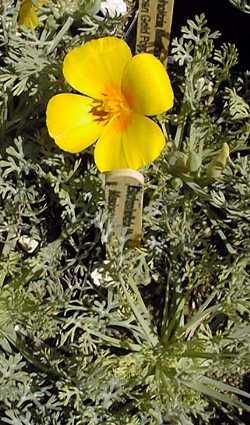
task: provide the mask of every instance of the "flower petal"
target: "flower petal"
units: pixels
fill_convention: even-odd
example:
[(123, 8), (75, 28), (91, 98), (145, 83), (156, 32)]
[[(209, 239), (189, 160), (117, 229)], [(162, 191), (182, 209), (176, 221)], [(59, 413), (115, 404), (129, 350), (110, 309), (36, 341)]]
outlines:
[(72, 87), (80, 92), (97, 99), (102, 98), (104, 93), (105, 94), (113, 88), (120, 90), (123, 71), (132, 56), (130, 49), (124, 41), (115, 37), (110, 36), (103, 38), (89, 41), (82, 46), (75, 48), (68, 53), (64, 59), (63, 70), (64, 76), (67, 81)]
[(103, 125), (94, 121), (93, 115), (90, 112), (93, 106), (93, 100), (84, 96), (75, 94), (58, 94), (50, 99), (47, 108), (47, 125), (50, 136), (55, 139), (56, 144), (63, 150), (73, 153), (79, 152), (86, 148), (95, 142), (103, 129)]
[(124, 168), (138, 169), (149, 163), (159, 156), (165, 144), (165, 138), (160, 128), (155, 122), (148, 118), (134, 112), (131, 117), (131, 121), (125, 130), (122, 130), (116, 120), (111, 121), (105, 128), (103, 133), (97, 143), (95, 149), (95, 161), (98, 168), (101, 172), (110, 171), (117, 169)]
[(22, 0), (20, 8), (18, 20), (19, 24), (32, 29), (36, 28), (38, 24), (37, 9), (34, 5), (33, 6), (32, 0)]
[(22, 0), (21, 3), (18, 20), (19, 25), (22, 25), (28, 27), (26, 28), (34, 29), (38, 26), (39, 20), (38, 22), (37, 10), (45, 4), (47, 3), (47, 0), (37, 0), (34, 2), (31, 0)]
[(144, 115), (155, 115), (166, 111), (172, 107), (174, 98), (173, 92), (167, 72), (161, 62), (151, 54), (146, 53), (142, 53), (133, 57), (125, 69), (122, 82), (122, 91), (127, 99), (132, 109)]

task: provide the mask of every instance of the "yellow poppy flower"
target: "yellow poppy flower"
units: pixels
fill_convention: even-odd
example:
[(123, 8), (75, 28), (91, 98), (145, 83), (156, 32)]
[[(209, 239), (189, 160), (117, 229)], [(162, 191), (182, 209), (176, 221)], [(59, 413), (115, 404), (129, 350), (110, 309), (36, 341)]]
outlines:
[(113, 36), (92, 40), (79, 47), (75, 48), (66, 55), (63, 66), (63, 71), (66, 81), (76, 90), (85, 95), (75, 94), (59, 94), (51, 98), (47, 107), (47, 126), (50, 135), (61, 149), (76, 154), (97, 141), (94, 153), (96, 165), (101, 172), (124, 168), (138, 169), (149, 163), (159, 156), (165, 144), (165, 138), (159, 126), (146, 116), (159, 114), (171, 108), (173, 104), (173, 93), (168, 75), (164, 67), (159, 60), (150, 54), (142, 53), (132, 57), (130, 49), (124, 41)]
[(47, 0), (22, 0), (21, 3), (18, 20), (19, 24), (31, 29), (35, 29), (38, 25), (38, 21), (37, 10), (41, 7), (46, 3), (47, 3)]

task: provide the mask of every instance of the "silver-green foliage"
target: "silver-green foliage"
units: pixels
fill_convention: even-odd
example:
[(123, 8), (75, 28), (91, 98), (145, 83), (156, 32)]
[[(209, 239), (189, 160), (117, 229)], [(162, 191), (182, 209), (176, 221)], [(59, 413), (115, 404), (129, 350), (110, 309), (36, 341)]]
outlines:
[[(250, 292), (249, 281), (250, 205), (249, 201), (250, 169), (247, 144), (249, 133), (249, 108), (240, 94), (245, 92), (242, 80), (230, 80), (230, 69), (236, 63), (237, 53), (234, 46), (224, 45), (219, 49), (213, 48), (218, 33), (210, 34), (203, 16), (190, 21), (183, 31), (183, 37), (173, 43), (175, 61), (180, 65), (171, 72), (177, 101), (173, 113), (158, 119), (168, 137), (168, 148), (159, 160), (145, 170), (144, 242), (140, 249), (126, 250), (122, 241), (115, 250), (104, 245), (109, 228), (104, 210), (103, 182), (95, 169), (91, 151), (75, 156), (63, 153), (54, 146), (45, 127), (44, 113), (49, 96), (66, 89), (60, 68), (66, 51), (86, 40), (96, 28), (102, 36), (117, 24), (111, 20), (99, 22), (96, 16), (57, 14), (36, 32), (20, 31), (16, 37), (16, 10), (10, 6), (2, 9), (0, 83), (1, 87), (0, 230), (1, 253), (0, 266), (0, 423), (20, 425), (129, 425), (206, 424), (219, 408), (240, 424), (239, 410), (248, 408), (249, 396), (242, 387), (242, 377), (249, 367), (249, 326)], [(209, 179), (206, 172), (209, 161), (217, 154), (223, 143), (228, 143), (232, 152), (231, 159), (218, 180)], [(33, 253), (27, 251), (21, 241), (22, 235), (39, 243)]]
[(246, 13), (250, 13), (250, 4), (249, 0), (229, 0), (231, 4), (232, 4), (237, 8)]

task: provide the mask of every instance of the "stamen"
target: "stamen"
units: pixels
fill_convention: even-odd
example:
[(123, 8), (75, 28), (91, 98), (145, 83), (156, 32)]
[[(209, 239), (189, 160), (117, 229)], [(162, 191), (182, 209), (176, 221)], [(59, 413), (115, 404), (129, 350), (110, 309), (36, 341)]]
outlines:
[(123, 129), (128, 125), (130, 116), (132, 111), (131, 111), (129, 106), (124, 96), (117, 90), (112, 90), (107, 93), (103, 94), (103, 100), (94, 100), (92, 109), (90, 111), (93, 116), (95, 121), (104, 124), (104, 125), (114, 119), (118, 122), (120, 128)]
[(100, 100), (94, 100), (93, 103), (94, 105), (90, 111), (91, 114), (94, 115), (94, 120), (98, 122), (102, 122), (104, 123), (109, 121), (109, 112), (104, 109), (104, 102)]

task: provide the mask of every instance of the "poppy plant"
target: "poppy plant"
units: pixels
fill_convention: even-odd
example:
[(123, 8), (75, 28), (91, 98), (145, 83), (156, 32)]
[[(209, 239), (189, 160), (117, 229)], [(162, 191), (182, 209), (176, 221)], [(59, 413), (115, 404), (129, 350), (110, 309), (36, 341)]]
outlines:
[(165, 144), (165, 138), (160, 128), (153, 120), (148, 117), (162, 113), (171, 108), (173, 104), (173, 93), (168, 75), (164, 67), (158, 59), (151, 54), (143, 53), (132, 56), (130, 49), (124, 41), (113, 36), (109, 36), (99, 39), (90, 41), (70, 51), (64, 58), (63, 71), (66, 81), (81, 94), (58, 94), (51, 98), (47, 107), (47, 126), (50, 135), (61, 149), (73, 153), (79, 152), (96, 142), (94, 153), (96, 165), (101, 172), (124, 168), (138, 169), (149, 163), (159, 156)]

